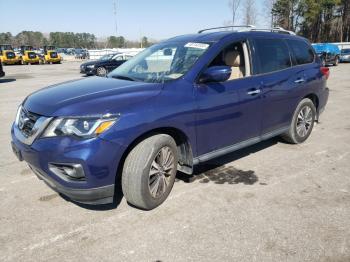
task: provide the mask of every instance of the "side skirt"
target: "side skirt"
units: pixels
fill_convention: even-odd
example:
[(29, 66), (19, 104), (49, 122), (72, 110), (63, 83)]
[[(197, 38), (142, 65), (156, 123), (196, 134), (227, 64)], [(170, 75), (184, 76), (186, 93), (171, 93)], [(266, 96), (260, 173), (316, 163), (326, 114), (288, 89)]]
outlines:
[(259, 137), (252, 138), (236, 144), (219, 149), (213, 151), (194, 158), (193, 161), (193, 165), (197, 165), (198, 164), (209, 160), (241, 149), (252, 145), (262, 141), (267, 140), (271, 138), (282, 134), (289, 130), (289, 125), (288, 127), (284, 127), (273, 131), (262, 135)]

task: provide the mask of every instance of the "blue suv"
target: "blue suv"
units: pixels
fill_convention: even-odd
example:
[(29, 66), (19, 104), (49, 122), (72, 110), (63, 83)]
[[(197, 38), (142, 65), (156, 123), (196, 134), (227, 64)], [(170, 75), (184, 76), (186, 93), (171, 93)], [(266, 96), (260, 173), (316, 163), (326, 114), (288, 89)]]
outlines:
[(304, 142), (310, 135), (314, 124), (325, 107), (329, 93), (326, 83), (330, 70), (322, 66), (310, 43), (303, 38), (277, 30), (270, 31), (245, 30), (241, 31), (206, 31), (196, 34), (175, 37), (150, 47), (108, 74), (105, 78), (97, 77), (67, 82), (47, 87), (28, 96), (19, 107), (12, 129), (12, 148), (18, 159), (26, 161), (35, 174), (55, 190), (77, 202), (92, 204), (111, 203), (120, 179), (123, 193), (127, 201), (134, 206), (147, 210), (155, 208), (165, 200), (171, 191), (177, 171), (191, 174), (195, 165), (267, 139), (280, 135), (288, 142), (296, 144)]

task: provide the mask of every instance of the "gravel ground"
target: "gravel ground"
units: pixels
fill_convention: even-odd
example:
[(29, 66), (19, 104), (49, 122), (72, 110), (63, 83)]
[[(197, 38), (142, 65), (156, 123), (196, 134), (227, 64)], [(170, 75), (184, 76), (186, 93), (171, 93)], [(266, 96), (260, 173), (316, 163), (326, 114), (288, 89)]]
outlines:
[(180, 174), (167, 201), (154, 211), (142, 211), (129, 206), (122, 197), (116, 206), (96, 207), (80, 206), (63, 199), (35, 177), (25, 164), (17, 161), (10, 148), (10, 127), (19, 103), (30, 93), (51, 84), (81, 78), (78, 71), (79, 63), (73, 62), (59, 65), (4, 66), (7, 76), (0, 80), (0, 146), (0, 261), (202, 261), (350, 261), (350, 69), (350, 64), (342, 64), (337, 67), (331, 67), (331, 76), (328, 83), (331, 91), (327, 108), (308, 141), (301, 145), (289, 145), (276, 138), (209, 162), (197, 168), (195, 177), (188, 177)]

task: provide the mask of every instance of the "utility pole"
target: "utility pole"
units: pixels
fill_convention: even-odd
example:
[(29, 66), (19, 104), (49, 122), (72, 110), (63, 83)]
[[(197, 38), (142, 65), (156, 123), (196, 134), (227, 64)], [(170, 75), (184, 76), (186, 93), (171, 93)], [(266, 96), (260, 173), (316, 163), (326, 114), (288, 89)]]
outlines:
[(118, 36), (118, 32), (117, 17), (117, 11), (116, 0), (114, 0), (113, 4), (114, 8), (114, 12), (115, 24), (115, 29), (116, 37)]

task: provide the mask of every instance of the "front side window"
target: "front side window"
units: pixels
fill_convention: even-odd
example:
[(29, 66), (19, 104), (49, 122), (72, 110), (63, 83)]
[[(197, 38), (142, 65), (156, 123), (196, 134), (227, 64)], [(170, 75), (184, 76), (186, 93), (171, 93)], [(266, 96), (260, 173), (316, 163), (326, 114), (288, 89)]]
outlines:
[(299, 65), (311, 63), (314, 61), (314, 53), (311, 47), (306, 42), (297, 40), (287, 40), (289, 46), (294, 56), (295, 62), (295, 64)]
[(256, 53), (259, 63), (258, 74), (262, 74), (282, 70), (291, 67), (291, 61), (290, 57), (289, 50), (285, 42), (281, 39), (270, 39), (258, 38), (254, 41)]
[(145, 82), (149, 82), (160, 83), (180, 78), (190, 70), (194, 64), (205, 52), (209, 48), (210, 44), (206, 43), (178, 42), (165, 42), (150, 47), (129, 60), (116, 69), (107, 76), (110, 77)]
[(341, 52), (343, 54), (350, 54), (350, 49), (342, 49)]
[(100, 61), (107, 61), (111, 59), (112, 59), (113, 56), (115, 56), (115, 54), (109, 54), (105, 55), (99, 58)]

